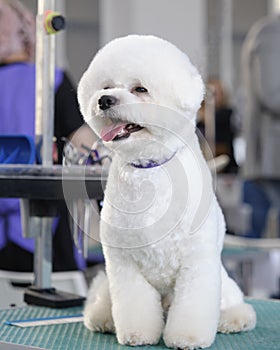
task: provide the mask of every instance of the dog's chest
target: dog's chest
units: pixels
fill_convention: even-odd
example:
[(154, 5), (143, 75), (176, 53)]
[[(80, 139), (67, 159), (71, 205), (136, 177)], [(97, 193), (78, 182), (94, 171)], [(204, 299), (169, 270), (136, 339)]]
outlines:
[(157, 169), (129, 169), (125, 171), (119, 173), (119, 179), (118, 184), (120, 193), (122, 194), (123, 206), (137, 207), (137, 205), (145, 206), (147, 207), (143, 207), (147, 212), (149, 208), (160, 208), (163, 204), (163, 199), (168, 199), (171, 195), (172, 183), (167, 173), (162, 169), (155, 168)]
[(170, 242), (165, 242), (159, 243), (146, 247), (139, 249), (133, 251), (133, 254), (131, 254), (131, 258), (137, 265), (141, 273), (149, 283), (155, 287), (162, 295), (166, 295), (172, 291), (176, 280), (177, 273), (180, 267), (180, 256), (181, 254), (180, 249), (175, 242), (168, 241)]
[(144, 228), (160, 222), (171, 206), (173, 206), (172, 200), (173, 190), (169, 175), (163, 169), (150, 169), (138, 170), (128, 166), (123, 169), (120, 166), (111, 168), (105, 194), (104, 216), (106, 214), (106, 221), (115, 227), (122, 227), (134, 229)]

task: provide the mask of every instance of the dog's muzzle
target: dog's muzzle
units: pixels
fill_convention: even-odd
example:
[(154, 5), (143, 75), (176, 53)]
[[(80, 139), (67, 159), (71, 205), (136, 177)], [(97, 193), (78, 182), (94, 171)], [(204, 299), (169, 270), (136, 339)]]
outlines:
[(118, 99), (115, 97), (111, 95), (104, 95), (99, 98), (98, 103), (101, 110), (106, 110), (114, 106), (118, 103)]

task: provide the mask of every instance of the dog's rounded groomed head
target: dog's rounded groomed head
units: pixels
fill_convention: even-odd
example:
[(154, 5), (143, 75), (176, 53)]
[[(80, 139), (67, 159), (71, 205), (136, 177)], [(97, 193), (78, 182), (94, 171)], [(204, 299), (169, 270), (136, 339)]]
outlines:
[[(187, 56), (171, 43), (157, 37), (148, 35), (130, 35), (112, 41), (99, 51), (82, 77), (78, 87), (78, 97), (81, 110), (86, 122), (91, 126), (98, 136), (110, 146), (118, 141), (122, 141), (127, 144), (138, 138), (168, 140), (171, 133), (175, 134), (183, 128), (185, 124), (195, 125), (195, 118), (204, 94), (204, 86), (200, 75), (195, 67), (191, 63)], [(174, 116), (174, 113), (181, 116)]]
[[(208, 214), (212, 197), (212, 179), (199, 147), (196, 132), (196, 115), (204, 95), (204, 85), (200, 75), (187, 56), (175, 46), (167, 41), (153, 36), (130, 35), (112, 41), (99, 51), (82, 77), (78, 87), (78, 97), (81, 110), (86, 122), (104, 142), (105, 146), (113, 151), (113, 160), (110, 170), (112, 175), (107, 182), (104, 208), (102, 221), (104, 225), (117, 227), (116, 242), (111, 235), (109, 244), (118, 246), (120, 234), (139, 236), (131, 245), (146, 245), (161, 239), (175, 228), (188, 210), (190, 215), (191, 230), (194, 232)], [(108, 215), (113, 207), (114, 215)], [(130, 238), (124, 241), (130, 246)], [(143, 227), (145, 227), (145, 234), (143, 238)]]

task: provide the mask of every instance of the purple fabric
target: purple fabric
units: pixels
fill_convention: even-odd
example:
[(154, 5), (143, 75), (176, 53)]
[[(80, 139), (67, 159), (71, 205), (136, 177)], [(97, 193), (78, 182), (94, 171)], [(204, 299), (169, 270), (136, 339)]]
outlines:
[[(0, 67), (0, 134), (25, 134), (34, 137), (35, 111), (35, 65), (30, 63), (18, 63)], [(26, 239), (22, 237), (19, 203), (19, 200), (13, 199), (0, 198), (0, 249), (4, 246), (7, 239), (8, 239), (30, 252), (34, 252), (34, 239)], [(55, 76), (55, 90), (59, 87), (63, 78), (63, 72), (57, 69)]]
[[(35, 111), (35, 65), (26, 63), (18, 63), (16, 64), (12, 64), (0, 67), (0, 119), (1, 117), (0, 130), (0, 134), (25, 134), (34, 137)], [(56, 70), (55, 79), (55, 85), (56, 91), (62, 81), (63, 75), (61, 70)]]
[(82, 252), (77, 249), (73, 243), (73, 248), (75, 259), (77, 264), (77, 268), (80, 270), (85, 270), (86, 266), (86, 262), (83, 256)]

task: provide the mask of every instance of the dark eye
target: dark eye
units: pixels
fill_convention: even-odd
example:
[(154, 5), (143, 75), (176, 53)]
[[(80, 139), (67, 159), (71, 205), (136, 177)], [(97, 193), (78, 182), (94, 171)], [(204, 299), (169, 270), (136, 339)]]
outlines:
[(146, 93), (149, 91), (144, 87), (138, 86), (140, 87), (135, 87), (133, 90), (133, 92), (142, 93)]
[(112, 88), (109, 86), (107, 86), (102, 89), (106, 90)]

